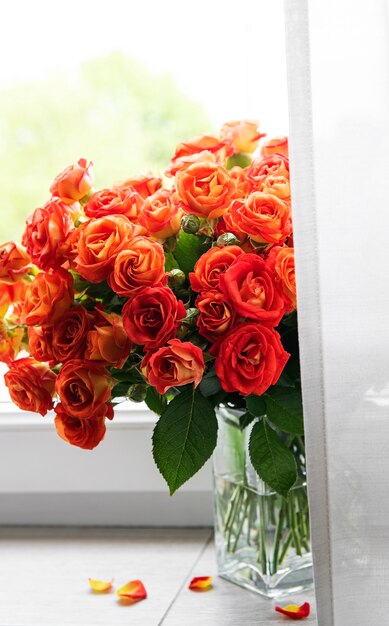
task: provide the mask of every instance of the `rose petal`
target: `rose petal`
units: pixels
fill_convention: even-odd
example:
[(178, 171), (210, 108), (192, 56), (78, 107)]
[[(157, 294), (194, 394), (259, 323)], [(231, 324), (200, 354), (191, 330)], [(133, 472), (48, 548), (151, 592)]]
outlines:
[(284, 607), (275, 606), (275, 611), (283, 614), (292, 619), (296, 620), (303, 619), (309, 616), (310, 612), (310, 603), (306, 602), (300, 606), (291, 604)]
[(191, 590), (198, 591), (206, 590), (212, 587), (212, 577), (210, 576), (201, 576), (199, 577), (194, 577), (191, 581), (189, 585), (189, 589)]
[(116, 595), (123, 599), (127, 599), (135, 601), (146, 599), (147, 595), (146, 589), (143, 584), (140, 580), (134, 580), (127, 583), (121, 587), (116, 591)]
[(109, 591), (112, 587), (114, 579), (113, 578), (109, 581), (105, 581), (93, 579), (89, 578), (88, 581), (93, 591), (100, 593)]

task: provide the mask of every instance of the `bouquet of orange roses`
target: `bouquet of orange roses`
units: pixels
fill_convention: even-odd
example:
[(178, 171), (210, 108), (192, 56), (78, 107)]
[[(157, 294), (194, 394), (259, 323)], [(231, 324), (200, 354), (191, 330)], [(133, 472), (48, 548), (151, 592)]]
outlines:
[(81, 448), (92, 449), (105, 437), (107, 419), (113, 419), (115, 403), (126, 399), (144, 402), (160, 416), (153, 435), (154, 458), (172, 493), (200, 469), (213, 452), (217, 439), (215, 408), (221, 405), (241, 409), (241, 429), (256, 421), (251, 433), (250, 454), (255, 471), (276, 491), (285, 496), (296, 481), (298, 452), (293, 447), (294, 438), (303, 434), (297, 336), (295, 276), (288, 159), (286, 137), (264, 142), (255, 121), (225, 123), (219, 134), (199, 136), (179, 144), (164, 177), (149, 174), (130, 177), (108, 189), (94, 190), (93, 165), (82, 159), (59, 174), (50, 187), (51, 198), (27, 218), (22, 244), (9, 242), (0, 247), (0, 358), (10, 366), (4, 378), (13, 402), (22, 409), (44, 414), (54, 409), (56, 431), (62, 439)]

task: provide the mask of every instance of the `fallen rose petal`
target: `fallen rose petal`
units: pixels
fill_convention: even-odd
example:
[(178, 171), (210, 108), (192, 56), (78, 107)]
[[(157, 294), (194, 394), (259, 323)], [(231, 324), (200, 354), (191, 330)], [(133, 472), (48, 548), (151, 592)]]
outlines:
[(196, 591), (200, 591), (209, 589), (212, 585), (211, 586), (212, 581), (212, 577), (210, 576), (203, 576), (199, 577), (194, 577), (191, 581), (189, 585), (189, 589), (192, 590)]
[(143, 584), (140, 580), (134, 580), (127, 583), (121, 587), (116, 591), (116, 595), (123, 599), (126, 599), (136, 601), (142, 600), (147, 598), (147, 593), (145, 588)]
[(291, 619), (298, 620), (303, 619), (309, 616), (310, 612), (310, 604), (307, 602), (300, 606), (291, 604), (284, 607), (275, 606), (275, 611), (276, 611), (291, 618)]
[(114, 579), (112, 579), (109, 581), (105, 581), (93, 579), (89, 578), (88, 581), (93, 591), (98, 592), (100, 593), (109, 591), (112, 587)]

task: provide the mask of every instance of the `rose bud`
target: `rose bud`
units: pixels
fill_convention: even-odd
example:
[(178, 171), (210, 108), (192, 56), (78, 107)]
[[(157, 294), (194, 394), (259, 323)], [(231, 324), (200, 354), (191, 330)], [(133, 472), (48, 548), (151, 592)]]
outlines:
[(174, 268), (169, 272), (167, 273), (168, 281), (168, 286), (174, 291), (178, 289), (181, 289), (185, 283), (186, 278), (185, 274), (182, 270)]
[(239, 245), (239, 239), (232, 233), (225, 233), (221, 235), (217, 239), (216, 243), (219, 248), (221, 248), (225, 246), (235, 245)]
[(197, 319), (199, 315), (199, 311), (197, 308), (193, 307), (188, 309), (187, 309), (185, 318), (183, 319), (181, 323), (188, 327), (195, 327), (196, 325)]
[(191, 214), (187, 214), (182, 217), (181, 223), (181, 227), (184, 232), (188, 234), (195, 234), (199, 231), (201, 223), (200, 219), (195, 215)]
[(146, 384), (138, 383), (139, 384), (134, 384), (130, 386), (126, 394), (126, 397), (130, 400), (134, 402), (143, 402), (145, 399), (147, 391), (147, 386)]

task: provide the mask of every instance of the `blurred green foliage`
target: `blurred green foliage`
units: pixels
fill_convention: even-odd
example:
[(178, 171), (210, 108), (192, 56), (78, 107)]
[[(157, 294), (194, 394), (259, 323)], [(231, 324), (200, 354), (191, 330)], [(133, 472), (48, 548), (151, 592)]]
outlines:
[(209, 130), (209, 121), (200, 104), (192, 101), (182, 94), (170, 75), (153, 74), (138, 62), (119, 53), (113, 53), (106, 57), (84, 63), (71, 75), (57, 75), (49, 80), (20, 85), (0, 91), (0, 162), (1, 182), (0, 205), (0, 242), (21, 237), (26, 216), (49, 198), (49, 187), (54, 177), (68, 165), (82, 157), (92, 160), (95, 165), (95, 186), (99, 188), (110, 186), (116, 181), (147, 170), (163, 170), (169, 162), (177, 143), (191, 136)]

